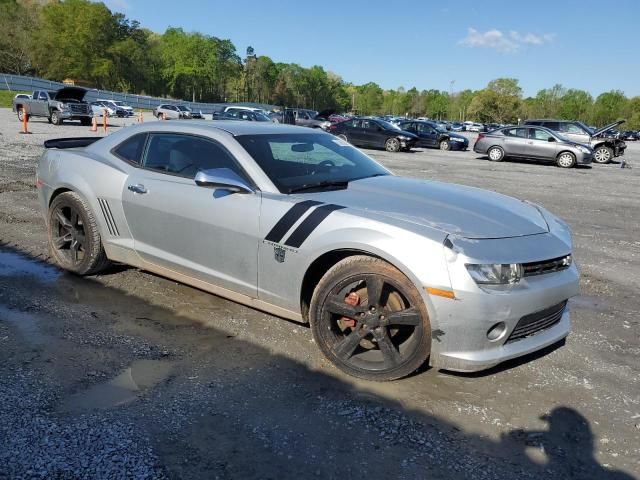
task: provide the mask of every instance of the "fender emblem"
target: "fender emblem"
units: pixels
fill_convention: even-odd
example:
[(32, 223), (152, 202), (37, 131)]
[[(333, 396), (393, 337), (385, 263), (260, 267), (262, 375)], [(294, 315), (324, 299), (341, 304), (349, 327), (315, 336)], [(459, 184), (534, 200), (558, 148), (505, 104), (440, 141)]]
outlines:
[(274, 257), (277, 262), (282, 263), (285, 261), (286, 249), (278, 245), (274, 245)]

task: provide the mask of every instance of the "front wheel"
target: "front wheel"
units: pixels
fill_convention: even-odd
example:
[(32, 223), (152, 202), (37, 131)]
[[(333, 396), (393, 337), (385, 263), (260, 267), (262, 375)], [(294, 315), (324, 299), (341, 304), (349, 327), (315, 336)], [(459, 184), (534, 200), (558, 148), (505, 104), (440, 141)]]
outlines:
[(109, 262), (102, 244), (97, 222), (90, 208), (82, 198), (74, 192), (66, 192), (59, 195), (52, 201), (48, 214), (48, 241), (53, 258), (60, 267), (80, 275), (89, 275), (97, 273), (106, 268)]
[(448, 141), (446, 140), (442, 140), (439, 145), (440, 150), (446, 151), (450, 150), (450, 145)]
[(385, 143), (385, 147), (386, 151), (394, 153), (399, 151), (401, 147), (400, 141), (396, 138), (388, 138)]
[(603, 145), (595, 149), (593, 157), (594, 162), (601, 164), (606, 164), (610, 162), (613, 158), (614, 154), (613, 150), (609, 147)]
[(317, 286), (310, 305), (310, 317), (312, 333), (323, 354), (338, 368), (352, 376), (377, 381), (392, 380), (406, 376), (422, 365), (430, 354), (431, 340), (430, 326), (427, 312), (419, 293), (411, 281), (395, 268), (381, 259), (365, 256), (353, 256), (339, 262), (326, 273)]
[(570, 152), (563, 152), (558, 155), (556, 162), (557, 166), (563, 168), (573, 168), (576, 164), (576, 158), (574, 154)]
[(62, 124), (62, 120), (59, 114), (60, 113), (56, 111), (52, 111), (50, 115), (50, 121), (52, 124), (57, 126)]

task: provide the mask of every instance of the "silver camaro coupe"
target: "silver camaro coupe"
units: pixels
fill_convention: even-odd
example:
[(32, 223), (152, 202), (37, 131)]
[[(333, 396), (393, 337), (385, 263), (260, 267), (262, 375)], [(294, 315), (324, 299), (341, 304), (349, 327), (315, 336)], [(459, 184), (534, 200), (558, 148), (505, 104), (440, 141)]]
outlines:
[(113, 262), (131, 265), (285, 318), (310, 323), (314, 339), (327, 359), (348, 374), (373, 380), (391, 380), (410, 374), (428, 359), (431, 366), (457, 371), (478, 371), (564, 340), (571, 328), (567, 300), (577, 293), (579, 274), (572, 260), (572, 240), (568, 225), (540, 206), (480, 189), (437, 182), (398, 177), (354, 147), (332, 135), (299, 127), (249, 122), (178, 122), (166, 121), (129, 127), (103, 138), (47, 140), (35, 177), (45, 218), (52, 255), (60, 266), (79, 275), (95, 275)]

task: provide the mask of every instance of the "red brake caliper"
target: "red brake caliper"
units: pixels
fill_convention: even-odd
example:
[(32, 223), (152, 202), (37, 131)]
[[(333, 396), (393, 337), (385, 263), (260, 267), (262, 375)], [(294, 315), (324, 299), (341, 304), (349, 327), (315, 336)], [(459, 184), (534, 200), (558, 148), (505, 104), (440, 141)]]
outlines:
[[(356, 306), (360, 304), (360, 296), (355, 292), (351, 292), (345, 297), (344, 301), (347, 305)], [(356, 323), (356, 319), (351, 318), (347, 317), (342, 317), (341, 320), (342, 324), (346, 327), (351, 327), (351, 328), (355, 327)]]

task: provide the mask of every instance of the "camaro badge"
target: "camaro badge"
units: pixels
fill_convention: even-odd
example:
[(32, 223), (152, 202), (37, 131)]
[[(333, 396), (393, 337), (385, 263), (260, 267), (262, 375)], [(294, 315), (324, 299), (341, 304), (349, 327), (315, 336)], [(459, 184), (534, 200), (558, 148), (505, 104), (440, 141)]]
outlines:
[(275, 259), (277, 262), (282, 263), (285, 261), (286, 249), (278, 245), (274, 245), (274, 255)]

